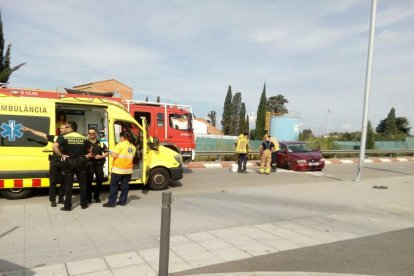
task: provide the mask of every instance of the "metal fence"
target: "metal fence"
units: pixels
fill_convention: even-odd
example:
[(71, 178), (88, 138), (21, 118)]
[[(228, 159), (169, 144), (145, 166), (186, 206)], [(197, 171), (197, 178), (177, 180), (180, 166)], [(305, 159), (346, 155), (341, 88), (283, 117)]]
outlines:
[[(371, 155), (380, 156), (390, 156), (390, 157), (403, 155), (408, 156), (414, 156), (414, 149), (392, 149), (390, 150), (384, 149), (379, 150), (377, 149), (374, 150), (365, 150), (367, 157)], [(323, 150), (322, 155), (326, 158), (336, 158), (341, 156), (345, 156), (358, 157), (359, 155), (359, 150)], [(236, 152), (232, 151), (196, 151), (196, 157), (199, 156), (211, 157), (217, 160), (225, 159), (225, 156), (234, 156)], [(255, 156), (261, 153), (258, 151), (253, 151), (249, 153)]]

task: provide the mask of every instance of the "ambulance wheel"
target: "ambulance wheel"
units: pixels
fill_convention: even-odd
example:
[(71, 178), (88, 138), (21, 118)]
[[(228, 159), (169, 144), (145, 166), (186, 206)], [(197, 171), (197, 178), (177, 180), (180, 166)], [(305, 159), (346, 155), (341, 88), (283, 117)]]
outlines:
[(160, 190), (167, 189), (169, 185), (170, 181), (170, 176), (167, 170), (163, 168), (156, 168), (152, 170), (151, 171), (150, 178), (150, 182), (149, 184), (151, 189), (156, 190)]
[(32, 191), (32, 189), (28, 188), (11, 188), (13, 189), (8, 189), (0, 190), (1, 195), (4, 197), (4, 198), (13, 200), (14, 199), (21, 199), (29, 197)]

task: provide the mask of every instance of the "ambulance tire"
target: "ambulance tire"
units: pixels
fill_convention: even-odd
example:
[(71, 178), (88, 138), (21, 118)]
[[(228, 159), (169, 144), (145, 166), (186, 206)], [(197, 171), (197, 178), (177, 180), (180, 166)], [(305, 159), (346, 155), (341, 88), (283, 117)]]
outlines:
[(29, 197), (32, 191), (32, 189), (28, 188), (23, 189), (21, 188), (17, 189), (8, 189), (0, 190), (1, 195), (5, 198), (8, 199), (14, 200), (15, 199), (23, 199)]
[(162, 190), (167, 189), (171, 180), (169, 173), (166, 169), (162, 168), (155, 168), (151, 170), (150, 176), (150, 180), (149, 185), (151, 189), (156, 190)]

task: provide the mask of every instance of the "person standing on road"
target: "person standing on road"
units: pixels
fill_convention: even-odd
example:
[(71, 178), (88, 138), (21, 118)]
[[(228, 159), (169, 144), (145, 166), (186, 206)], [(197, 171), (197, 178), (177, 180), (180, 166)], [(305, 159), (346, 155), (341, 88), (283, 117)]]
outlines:
[(246, 173), (247, 157), (247, 156), (249, 152), (249, 137), (247, 132), (244, 133), (239, 135), (236, 145), (236, 153), (238, 156), (238, 173)]
[(64, 207), (61, 208), (62, 211), (72, 211), (72, 192), (74, 177), (76, 174), (80, 189), (80, 204), (82, 209), (88, 208), (87, 199), (87, 178), (87, 166), (88, 158), (92, 157), (92, 153), (89, 153), (91, 147), (89, 141), (83, 136), (77, 132), (77, 124), (73, 121), (68, 121), (67, 124), (68, 127), (67, 132), (64, 136), (60, 136), (53, 145), (53, 149), (56, 154), (61, 157), (63, 163), (66, 193)]
[[(118, 204), (122, 206), (126, 206), (129, 189), (129, 184), (133, 171), (133, 159), (135, 155), (136, 151), (136, 147), (130, 142), (131, 138), (131, 134), (125, 131), (120, 131), (120, 137), (121, 141), (116, 145), (114, 149), (109, 151), (110, 155), (114, 158), (111, 172), (110, 191), (107, 203), (103, 203), (103, 207), (115, 207), (116, 204)], [(119, 197), (118, 203), (116, 201), (118, 194), (118, 185), (120, 184), (121, 193)]]
[(93, 198), (97, 203), (101, 202), (100, 197), (100, 193), (104, 176), (104, 165), (107, 157), (109, 153), (105, 144), (97, 138), (97, 131), (93, 128), (88, 128), (88, 139), (91, 145), (92, 149), (92, 156), (89, 160), (88, 166), (87, 181), (87, 197), (88, 203), (92, 203), (92, 184), (94, 175), (95, 175), (96, 183)]
[(271, 140), (270, 141), (271, 137), (270, 135), (266, 135), (265, 134), (263, 143), (260, 146), (261, 157), (261, 161), (259, 173), (261, 174), (265, 173), (267, 175), (271, 174), (270, 173), (271, 153), (274, 149), (275, 146)]
[(277, 170), (277, 157), (279, 149), (279, 144), (278, 139), (272, 136), (271, 139), (272, 143), (274, 144), (274, 148), (272, 152), (271, 153), (271, 170), (272, 172), (276, 172)]
[[(56, 196), (57, 184), (60, 184), (58, 191), (59, 197), (58, 203), (63, 204), (64, 202), (65, 190), (63, 174), (63, 166), (60, 157), (54, 153), (48, 156), (49, 160), (49, 199), (52, 207), (57, 207), (56, 200)], [(40, 131), (34, 130), (28, 127), (23, 127), (23, 132), (30, 132), (34, 135), (41, 137), (52, 143), (56, 142), (59, 136), (46, 134)], [(61, 124), (59, 130), (60, 136), (62, 136), (66, 133), (66, 129), (67, 125), (65, 124)]]

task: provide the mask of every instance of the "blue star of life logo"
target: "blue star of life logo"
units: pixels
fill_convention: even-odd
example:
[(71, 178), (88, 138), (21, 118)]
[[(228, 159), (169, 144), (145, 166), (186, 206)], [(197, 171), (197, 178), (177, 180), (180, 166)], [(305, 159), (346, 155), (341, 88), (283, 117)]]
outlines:
[(132, 154), (133, 150), (133, 149), (129, 147), (128, 149), (128, 153)]
[(9, 120), (9, 122), (8, 124), (4, 123), (3, 122), (1, 126), (2, 130), (0, 134), (3, 138), (6, 138), (7, 137), (9, 141), (15, 141), (17, 136), (17, 138), (21, 138), (23, 136), (23, 132), (22, 130), (23, 126), (19, 123), (20, 124), (16, 124), (15, 120)]

